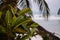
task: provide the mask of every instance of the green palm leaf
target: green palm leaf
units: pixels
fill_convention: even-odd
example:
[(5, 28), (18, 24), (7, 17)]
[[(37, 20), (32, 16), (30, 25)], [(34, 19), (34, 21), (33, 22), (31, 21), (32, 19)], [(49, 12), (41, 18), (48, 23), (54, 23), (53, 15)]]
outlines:
[(14, 16), (12, 22), (12, 26), (15, 26), (25, 20), (26, 19), (22, 16), (20, 16), (16, 18), (16, 16)]
[(6, 33), (6, 31), (5, 27), (4, 27), (0, 25), (0, 33)]
[(30, 8), (25, 8), (17, 13), (19, 14), (17, 15), (26, 15), (24, 14), (28, 13), (32, 12)]
[(23, 25), (30, 22), (31, 20), (32, 19), (27, 19), (29, 20), (26, 20), (18, 24), (14, 27), (15, 30), (18, 26)]
[(2, 14), (1, 10), (0, 13), (0, 19), (2, 15)]
[(22, 33), (23, 34), (27, 32), (23, 29), (21, 28), (17, 28), (13, 30), (15, 33), (20, 33), (21, 34)]
[(12, 20), (12, 16), (10, 11), (9, 10), (6, 12), (5, 19), (6, 25), (10, 25), (10, 24)]
[(32, 25), (31, 23), (31, 27), (33, 28), (36, 27), (34, 28), (38, 27), (38, 24), (37, 23), (33, 23)]

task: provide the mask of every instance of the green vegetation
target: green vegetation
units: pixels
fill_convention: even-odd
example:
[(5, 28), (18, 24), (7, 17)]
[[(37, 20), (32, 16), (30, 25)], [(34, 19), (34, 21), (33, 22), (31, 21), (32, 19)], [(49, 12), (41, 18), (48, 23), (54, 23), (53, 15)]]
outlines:
[[(18, 10), (17, 6), (16, 8), (16, 3), (15, 4), (11, 3), (13, 1), (15, 0), (13, 0), (9, 1), (11, 2), (9, 4), (8, 0), (3, 0), (3, 3), (1, 8), (0, 9), (0, 33), (5, 33), (6, 34), (8, 39), (7, 40), (19, 40), (17, 39), (21, 40), (25, 40), (28, 39), (34, 35), (36, 34), (34, 34), (36, 30), (34, 29), (39, 25), (36, 23), (32, 22), (32, 21), (31, 17), (25, 15), (26, 13), (33, 12), (29, 9), (31, 8), (25, 8), (22, 10)], [(14, 38), (16, 37), (16, 33), (21, 34), (24, 36), (18, 37), (15, 39)], [(15, 1), (15, 2), (17, 1), (16, 0)], [(35, 27), (35, 25), (36, 25), (36, 26)], [(30, 29), (31, 29), (31, 30), (30, 31)], [(25, 36), (25, 34), (26, 34), (26, 35)], [(22, 37), (22, 38), (21, 39), (21, 37)]]
[[(30, 15), (30, 14), (32, 15), (31, 13), (32, 13), (31, 9), (27, 7), (27, 8), (25, 8), (21, 10), (18, 9), (16, 6), (17, 5), (18, 0), (2, 0), (3, 3), (1, 4), (1, 6), (0, 6), (0, 35), (4, 35), (0, 39), (2, 39), (2, 40), (26, 40), (26, 39), (29, 39), (30, 40), (31, 37), (35, 36), (35, 35), (40, 34), (44, 38), (44, 40), (48, 40), (47, 38), (49, 38), (49, 37), (47, 37), (47, 35), (46, 35), (48, 33), (49, 34), (48, 32), (46, 34), (44, 30), (38, 30), (38, 27), (41, 27), (41, 26), (39, 26), (38, 24), (32, 21), (31, 16), (27, 16), (25, 15), (27, 13)], [(20, 36), (19, 35), (16, 37), (16, 33), (21, 34)], [(45, 4), (48, 5), (45, 3)], [(6, 38), (3, 38), (6, 37)], [(37, 33), (35, 34), (35, 33)], [(23, 1), (23, 0), (22, 0)], [(45, 1), (44, 1), (45, 2)], [(47, 7), (47, 6), (46, 6)], [(43, 28), (42, 28), (43, 29)], [(37, 29), (37, 30), (36, 29)], [(38, 30), (38, 31), (37, 30)], [(21, 36), (22, 35), (22, 36)]]

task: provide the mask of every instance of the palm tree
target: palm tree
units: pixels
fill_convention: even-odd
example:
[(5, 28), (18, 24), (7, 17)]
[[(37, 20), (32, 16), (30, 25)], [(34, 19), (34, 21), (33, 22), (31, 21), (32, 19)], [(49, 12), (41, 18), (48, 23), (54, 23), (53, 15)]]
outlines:
[[(17, 8), (17, 3), (18, 3), (18, 0), (2, 0), (1, 6), (0, 6), (0, 35), (2, 36), (3, 35), (3, 36), (6, 36), (7, 37), (1, 40), (5, 40), (6, 39), (6, 40), (26, 40), (26, 39), (29, 39), (30, 40), (30, 38), (38, 34), (42, 36), (44, 40), (55, 40), (56, 36), (55, 36), (53, 34), (45, 30), (45, 29), (38, 25), (37, 23), (35, 23), (34, 21), (33, 22), (30, 16), (27, 16), (25, 14), (30, 12), (31, 13), (32, 12), (30, 8), (28, 8), (29, 6), (27, 6), (28, 7), (21, 10)], [(46, 8), (47, 14), (49, 11), (47, 10), (48, 9), (48, 7), (45, 1), (43, 0), (44, 5), (46, 6), (44, 8)], [(16, 33), (20, 34), (20, 36), (17, 37), (17, 38), (16, 38)], [(24, 0), (21, 0), (21, 2)], [(30, 5), (27, 3), (27, 5)], [(14, 39), (15, 37), (16, 39)], [(26, 0), (28, 2), (27, 0)], [(23, 35), (21, 36), (21, 35)], [(48, 15), (47, 15), (48, 16)], [(36, 34), (35, 34), (36, 33)], [(4, 34), (4, 35), (3, 34)], [(1, 38), (1, 37), (0, 37)], [(56, 39), (57, 40), (57, 39)]]

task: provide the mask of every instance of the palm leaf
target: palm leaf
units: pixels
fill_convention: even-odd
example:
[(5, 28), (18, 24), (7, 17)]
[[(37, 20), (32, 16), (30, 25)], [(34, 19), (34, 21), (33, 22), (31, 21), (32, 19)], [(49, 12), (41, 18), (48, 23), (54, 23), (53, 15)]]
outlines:
[(12, 26), (15, 26), (25, 20), (26, 19), (22, 16), (20, 16), (16, 18), (16, 16), (14, 16), (12, 22)]
[(9, 10), (6, 12), (5, 19), (6, 25), (10, 25), (10, 24), (12, 20), (12, 16)]
[(38, 27), (38, 24), (37, 23), (33, 23), (32, 25), (31, 23), (31, 27), (33, 28), (36, 27), (34, 28)]
[(45, 8), (46, 12), (46, 13), (47, 19), (50, 13), (49, 12), (49, 8), (46, 2), (45, 1), (45, 0), (44, 1), (45, 6), (46, 10)]
[(4, 27), (0, 25), (0, 33), (6, 33), (6, 31), (5, 27)]
[(29, 38), (29, 34), (27, 35), (26, 35), (19, 40), (25, 40)]
[(13, 14), (13, 15), (17, 13), (17, 8), (15, 7), (16, 8), (12, 7), (9, 3), (9, 5), (11, 9), (10, 9)]
[(30, 8), (25, 8), (17, 13), (19, 14), (17, 15), (25, 15), (25, 13), (32, 12)]
[(16, 19), (18, 18), (14, 15), (12, 20), (11, 24), (13, 27), (16, 23)]
[(27, 7), (29, 7), (29, 2), (30, 1), (26, 0)]
[(30, 33), (31, 31), (30, 36), (34, 36), (35, 34), (34, 33), (36, 32), (36, 28), (34, 28), (30, 31)]
[(15, 33), (21, 33), (19, 34), (23, 33), (23, 34), (27, 32), (23, 29), (21, 28), (17, 28), (13, 30)]
[(23, 25), (30, 22), (31, 20), (32, 19), (27, 19), (29, 20), (26, 20), (20, 23), (13, 28), (15, 29), (19, 27), (17, 26)]
[(0, 13), (0, 19), (2, 15), (2, 14), (1, 10)]
[(47, 19), (50, 13), (49, 11), (51, 10), (49, 9), (48, 5), (45, 0), (40, 0), (39, 2), (40, 6), (40, 10), (43, 11), (43, 17), (47, 17)]

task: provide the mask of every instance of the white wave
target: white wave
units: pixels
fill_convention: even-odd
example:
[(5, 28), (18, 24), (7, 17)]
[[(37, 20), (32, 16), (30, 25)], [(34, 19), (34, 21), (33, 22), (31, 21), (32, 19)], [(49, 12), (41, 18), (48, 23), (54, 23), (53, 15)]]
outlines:
[[(50, 16), (49, 15), (48, 20), (60, 20), (60, 16)], [(35, 15), (37, 16), (32, 17), (32, 19), (39, 20), (44, 20), (48, 18), (40, 17), (38, 16), (40, 15)]]

